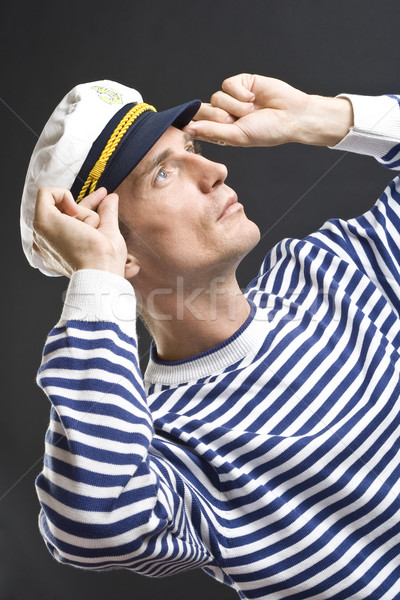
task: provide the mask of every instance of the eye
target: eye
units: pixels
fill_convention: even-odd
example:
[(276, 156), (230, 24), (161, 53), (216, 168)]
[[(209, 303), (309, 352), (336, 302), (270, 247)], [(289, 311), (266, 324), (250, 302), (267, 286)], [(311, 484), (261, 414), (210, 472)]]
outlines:
[(154, 181), (157, 182), (164, 180), (168, 177), (168, 175), (165, 169), (160, 169), (157, 174)]
[(195, 140), (188, 145), (186, 149), (189, 152), (196, 154), (201, 154), (201, 147), (200, 143), (196, 140)]

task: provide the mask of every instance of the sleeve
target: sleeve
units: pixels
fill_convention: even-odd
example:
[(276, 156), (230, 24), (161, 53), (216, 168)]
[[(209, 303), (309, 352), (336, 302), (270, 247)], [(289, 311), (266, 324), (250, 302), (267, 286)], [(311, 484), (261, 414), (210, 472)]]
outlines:
[(372, 208), (360, 216), (348, 220), (338, 219), (330, 219), (316, 232), (304, 239), (338, 256), (369, 279), (385, 298), (398, 315), (400, 315), (400, 180), (397, 176), (387, 187)]
[(39, 527), (49, 550), (57, 561), (88, 569), (128, 568), (149, 576), (163, 576), (206, 565), (214, 561), (211, 551), (201, 539), (200, 532), (204, 525), (202, 515), (194, 514), (199, 506), (177, 470), (162, 457), (151, 453), (151, 443), (154, 432), (139, 367), (135, 331), (135, 296), (129, 283), (122, 278), (109, 273), (88, 270), (75, 273), (70, 282), (61, 319), (48, 338), (37, 380), (51, 401), (50, 423), (46, 435), (46, 446), (43, 470), (37, 478), (36, 487), (41, 507)]
[[(330, 219), (316, 232), (304, 239), (335, 254), (364, 274), (386, 298), (395, 311), (400, 315), (400, 181), (397, 175), (384, 191), (372, 208), (360, 216), (346, 221), (341, 219)], [(372, 156), (385, 166), (396, 170), (400, 165), (400, 97), (392, 95), (375, 97), (341, 94), (352, 102), (354, 115), (354, 126), (349, 133), (334, 149), (349, 151)]]
[(374, 97), (351, 94), (341, 94), (337, 97), (348, 98), (352, 103), (354, 118), (354, 125), (349, 132), (333, 149), (368, 155), (372, 156), (383, 165), (391, 169), (398, 169), (400, 165), (400, 96), (392, 95), (386, 95)]

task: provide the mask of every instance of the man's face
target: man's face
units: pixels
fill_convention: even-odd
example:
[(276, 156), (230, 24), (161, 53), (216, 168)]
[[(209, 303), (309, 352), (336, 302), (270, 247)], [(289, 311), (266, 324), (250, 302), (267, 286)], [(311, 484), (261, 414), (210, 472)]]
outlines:
[(224, 183), (227, 173), (226, 167), (196, 154), (192, 138), (174, 127), (169, 127), (135, 169), (116, 190), (120, 197), (120, 216), (132, 232), (127, 241), (128, 249), (139, 261), (141, 269), (137, 279), (151, 280), (159, 285), (172, 285), (178, 275), (197, 283), (236, 268), (241, 259), (256, 245), (259, 239), (259, 228), (246, 217), (242, 205), (238, 203), (236, 193)]

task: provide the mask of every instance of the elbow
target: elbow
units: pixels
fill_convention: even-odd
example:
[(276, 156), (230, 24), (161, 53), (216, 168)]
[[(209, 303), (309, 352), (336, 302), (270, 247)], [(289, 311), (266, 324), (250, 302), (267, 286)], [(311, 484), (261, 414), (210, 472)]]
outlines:
[(47, 547), (54, 559), (61, 563), (84, 569), (97, 570), (107, 570), (125, 566), (129, 568), (136, 560), (146, 559), (153, 545), (151, 541), (159, 531), (160, 524), (153, 513), (149, 515), (137, 513), (119, 521), (105, 523), (99, 514), (93, 513), (91, 520), (78, 521), (56, 514), (43, 504), (39, 519), (39, 528)]

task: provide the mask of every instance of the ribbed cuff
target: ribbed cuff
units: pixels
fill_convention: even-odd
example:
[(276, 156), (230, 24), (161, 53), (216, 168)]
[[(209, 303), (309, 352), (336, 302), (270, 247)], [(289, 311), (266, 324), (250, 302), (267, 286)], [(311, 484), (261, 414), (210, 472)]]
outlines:
[(336, 145), (330, 148), (338, 150), (349, 151), (360, 154), (369, 155), (379, 159), (385, 155), (400, 139), (400, 108), (397, 100), (388, 96), (365, 96), (350, 94), (340, 94), (338, 97), (348, 98), (352, 103), (354, 115), (354, 125), (346, 136)]
[(63, 326), (68, 320), (95, 321), (105, 321), (117, 324), (126, 335), (134, 337), (136, 333), (136, 300), (134, 291), (130, 283), (122, 277), (106, 271), (96, 270), (81, 270), (74, 273), (69, 284), (65, 299), (62, 314), (58, 326)]

